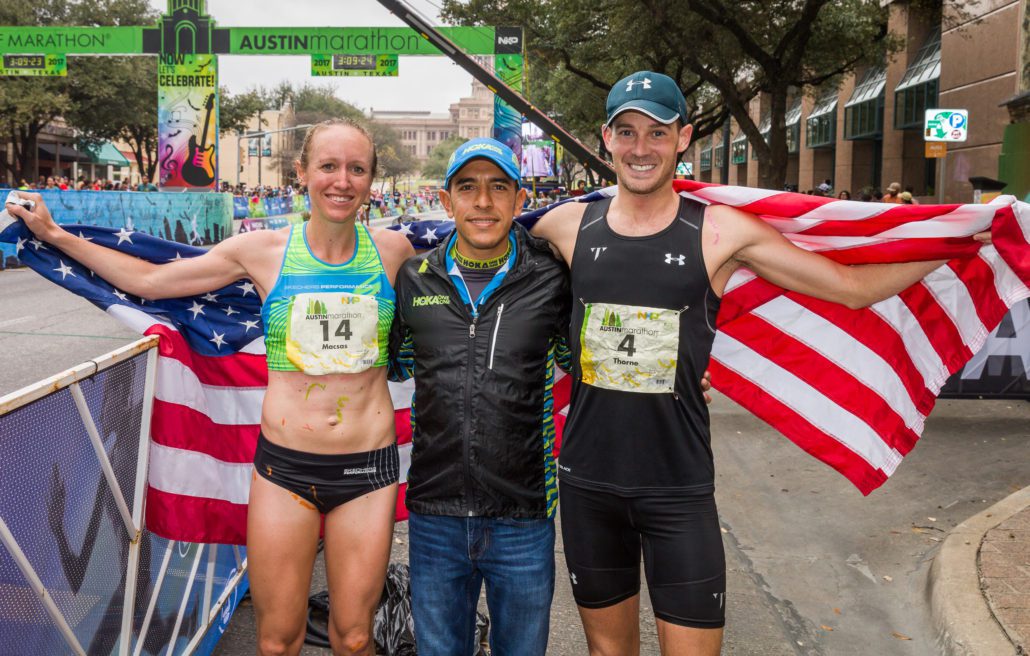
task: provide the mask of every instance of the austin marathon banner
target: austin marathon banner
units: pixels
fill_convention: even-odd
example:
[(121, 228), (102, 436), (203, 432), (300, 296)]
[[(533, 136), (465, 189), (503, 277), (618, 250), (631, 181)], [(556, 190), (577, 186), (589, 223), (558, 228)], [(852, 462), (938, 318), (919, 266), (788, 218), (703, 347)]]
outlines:
[(217, 131), (218, 127), (217, 76), (216, 57), (211, 54), (163, 56), (158, 62), (159, 186), (163, 188), (188, 188), (210, 190), (215, 188), (217, 177)]

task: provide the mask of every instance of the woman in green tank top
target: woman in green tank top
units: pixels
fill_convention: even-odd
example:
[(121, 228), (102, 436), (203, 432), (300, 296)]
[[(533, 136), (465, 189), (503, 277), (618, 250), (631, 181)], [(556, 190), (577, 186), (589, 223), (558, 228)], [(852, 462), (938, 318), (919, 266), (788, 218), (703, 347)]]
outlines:
[(337, 654), (373, 654), (372, 616), (382, 590), (389, 556), (397, 493), (398, 467), (392, 401), (387, 387), (385, 330), (393, 315), (393, 278), (402, 262), (415, 253), (405, 237), (397, 232), (355, 225), (358, 209), (368, 200), (376, 166), (375, 148), (368, 131), (353, 122), (336, 120), (318, 124), (309, 130), (295, 168), (311, 199), (311, 220), (299, 227), (243, 233), (223, 241), (202, 256), (156, 265), (70, 235), (55, 224), (41, 199), (24, 221), (40, 240), (51, 243), (121, 289), (147, 299), (187, 296), (217, 289), (245, 277), (251, 279), (263, 299), (269, 367), (268, 384), (262, 407), (261, 431), (249, 499), (247, 548), (250, 582), (258, 629), (258, 653), (299, 653), (305, 635), (307, 600), (321, 522), (324, 515), (325, 557), (331, 602), (330, 639)]

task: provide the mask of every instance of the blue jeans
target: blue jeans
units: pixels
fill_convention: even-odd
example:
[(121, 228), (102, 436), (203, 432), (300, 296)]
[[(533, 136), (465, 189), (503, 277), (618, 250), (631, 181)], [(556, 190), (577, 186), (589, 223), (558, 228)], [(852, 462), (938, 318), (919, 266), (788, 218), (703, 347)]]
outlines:
[(550, 519), (528, 519), (432, 516), (411, 512), (409, 519), (409, 556), (413, 620), (419, 656), (469, 656), (474, 653), (474, 642), (476, 611), (482, 583), (486, 582), (486, 596), (490, 619), (489, 642), (493, 656), (541, 656), (545, 654), (549, 628), (549, 616), (554, 587), (554, 522)]

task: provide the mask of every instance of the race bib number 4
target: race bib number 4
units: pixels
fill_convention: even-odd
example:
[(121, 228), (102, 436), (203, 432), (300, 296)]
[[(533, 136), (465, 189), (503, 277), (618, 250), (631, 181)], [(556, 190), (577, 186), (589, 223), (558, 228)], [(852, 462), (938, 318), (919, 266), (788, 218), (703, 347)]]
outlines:
[(679, 319), (680, 311), (602, 303), (587, 303), (585, 309), (580, 338), (582, 381), (593, 386), (613, 390), (641, 393), (672, 393), (674, 389), (679, 337)]
[(341, 292), (299, 294), (291, 298), (286, 348), (288, 360), (301, 371), (313, 375), (362, 372), (374, 366), (379, 356), (380, 348), (378, 336), (378, 303), (374, 297)]

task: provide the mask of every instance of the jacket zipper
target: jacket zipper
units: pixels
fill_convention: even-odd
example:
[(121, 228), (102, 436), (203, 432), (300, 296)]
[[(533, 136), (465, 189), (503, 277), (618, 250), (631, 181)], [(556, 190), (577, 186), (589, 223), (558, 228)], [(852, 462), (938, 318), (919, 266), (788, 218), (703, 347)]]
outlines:
[(499, 306), (496, 314), (495, 325), (492, 332), (488, 370), (493, 370), (495, 350), (496, 350), (496, 343), (504, 306), (503, 302)]
[(466, 364), (466, 379), (463, 430), (464, 435), (463, 442), (463, 468), (465, 483), (465, 490), (467, 502), (467, 513), (470, 517), (475, 516), (473, 509), (474, 501), (471, 474), (470, 452), (471, 430), (471, 414), (470, 410), (472, 390), (476, 331), (476, 325), (477, 317), (474, 316), (469, 326), (468, 353)]

